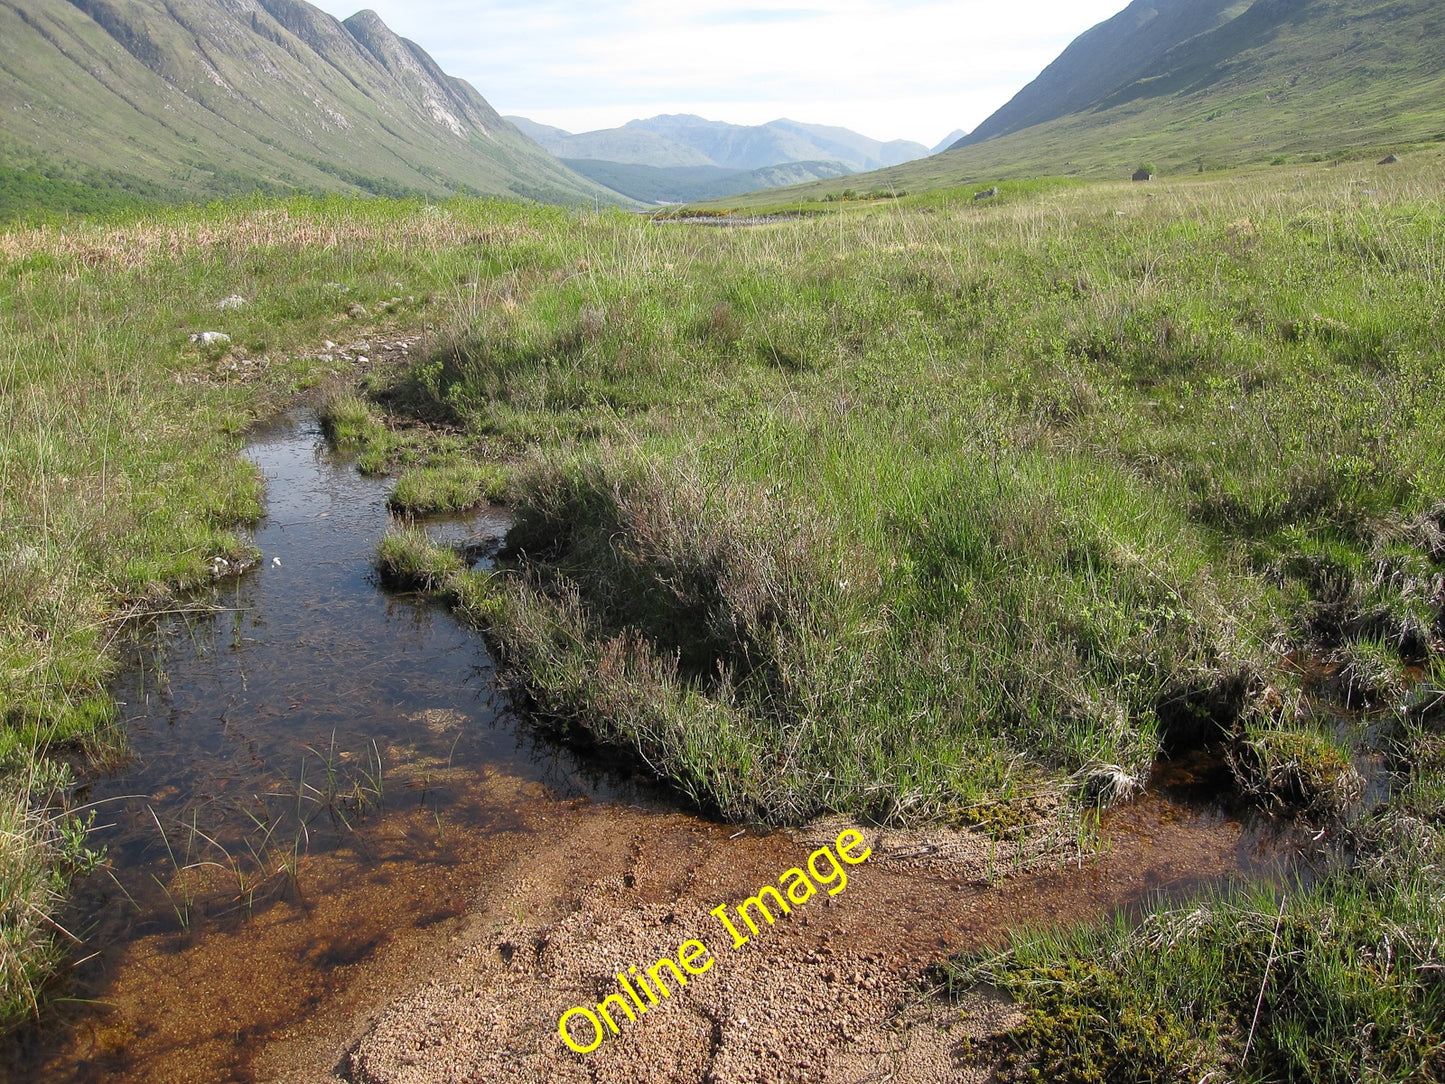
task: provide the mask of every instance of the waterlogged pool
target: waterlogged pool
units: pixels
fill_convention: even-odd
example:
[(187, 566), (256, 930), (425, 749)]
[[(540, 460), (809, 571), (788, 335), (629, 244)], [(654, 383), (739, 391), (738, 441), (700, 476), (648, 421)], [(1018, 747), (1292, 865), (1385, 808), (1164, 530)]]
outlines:
[[(660, 914), (668, 949), (684, 940), (669, 919), (747, 897), (813, 849), (783, 833), (744, 831), (671, 808), (638, 782), (596, 768), (529, 728), (510, 711), (481, 639), (428, 599), (384, 591), (372, 568), (376, 542), (389, 527), (385, 481), (366, 478), (325, 448), (314, 419), (304, 414), (257, 433), (246, 452), (267, 475), (268, 514), (255, 533), (260, 565), (211, 592), (214, 613), (172, 617), (117, 685), (131, 750), (121, 768), (88, 784), (109, 862), (80, 886), (69, 924), (84, 941), (59, 1003), (39, 1025), (0, 1045), (0, 1080), (57, 1082), (192, 1082), (348, 1079), (354, 1061), (375, 1081), (431, 1070), (412, 1044), (411, 1005), (425, 1024), (447, 1008), (417, 1002), (416, 990), (458, 973), (496, 1002), (493, 1024), (525, 1037), (539, 1073), (560, 1047), (558, 1011), (597, 999), (563, 987), (582, 973), (547, 955), (565, 949), (585, 963), (604, 950), (600, 943), (566, 946), (566, 929), (610, 930), (625, 943), (643, 918)], [(1081, 920), (1277, 860), (1279, 851), (1226, 812), (1154, 796), (1108, 818), (1103, 858), (991, 883), (926, 865), (858, 869), (864, 888), (775, 939), (780, 951), (822, 924), (862, 960), (886, 960), (904, 981), (941, 953), (990, 941), (1015, 924)], [(499, 538), (508, 523), (498, 510), (430, 525), (429, 530), (468, 544)], [(731, 981), (791, 982), (803, 965), (785, 954), (775, 966), (736, 970)], [(456, 1031), (448, 1063), (484, 1065), (496, 1052)]]

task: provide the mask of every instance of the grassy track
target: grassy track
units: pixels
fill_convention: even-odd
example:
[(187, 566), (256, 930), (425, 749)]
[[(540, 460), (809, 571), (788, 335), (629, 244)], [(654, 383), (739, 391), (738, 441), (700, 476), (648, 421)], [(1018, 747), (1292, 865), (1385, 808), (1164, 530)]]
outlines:
[[(472, 575), (407, 533), (389, 540), (381, 557), (391, 573), (442, 587), (497, 640), (512, 678), (560, 726), (631, 753), (696, 801), (731, 816), (785, 822), (836, 809), (884, 819), (939, 818), (1009, 830), (1039, 812), (1127, 796), (1163, 750), (1208, 739), (1226, 744), (1241, 791), (1327, 825), (1358, 814), (1360, 745), (1374, 739), (1428, 744), (1439, 729), (1445, 560), (1445, 227), (1438, 160), (1379, 173), (1371, 167), (1322, 168), (1145, 186), (1019, 183), (981, 204), (966, 190), (839, 206), (818, 217), (721, 230), (486, 204), (261, 203), (97, 226), (16, 230), (0, 238), (0, 562), (0, 697), (15, 822), (0, 867), (43, 871), (81, 861), (46, 751), (104, 746), (116, 618), (245, 560), (240, 529), (259, 507), (256, 477), (234, 455), (247, 422), (299, 388), (330, 380), (327, 424), (373, 470), (399, 470), (395, 507), (418, 511), (506, 494), (518, 520), (498, 571)], [(389, 326), (432, 329), (406, 369), (372, 371), (354, 394), (344, 357), (323, 361), (318, 344), (380, 334)], [(1444, 904), (1424, 887), (1387, 919), (1410, 931), (1415, 974), (1430, 976)], [(1398, 714), (1398, 724), (1355, 733), (1314, 706), (1316, 693)], [(1381, 829), (1363, 849), (1394, 869), (1416, 869), (1432, 844)], [(1437, 761), (1428, 760), (1392, 815), (1439, 819)], [(3, 987), (21, 1012), (45, 966), (43, 949), (20, 947)], [(1244, 1049), (1217, 1012), (1191, 1042), (1225, 1058)], [(2, 929), (23, 946), (48, 940), (28, 906), (10, 907)], [(1311, 899), (1334, 914), (1379, 884), (1341, 873), (1341, 893)], [(1098, 944), (1057, 940), (1018, 965), (1093, 953)], [(1406, 1030), (1439, 1041), (1439, 1002), (1427, 999)], [(1244, 971), (1218, 981), (1234, 1001), (1255, 996)], [(230, 345), (199, 347), (189, 332), (227, 331)], [(1301, 683), (1302, 659), (1329, 677), (1322, 689)], [(1271, 1052), (1258, 1077), (1291, 1079)]]

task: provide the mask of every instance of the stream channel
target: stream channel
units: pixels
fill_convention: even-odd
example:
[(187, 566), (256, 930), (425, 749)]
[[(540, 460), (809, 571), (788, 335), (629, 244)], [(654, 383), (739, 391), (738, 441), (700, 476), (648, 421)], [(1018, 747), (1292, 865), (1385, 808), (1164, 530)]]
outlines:
[[(312, 1056), (319, 1074), (344, 1061), (366, 1017), (425, 982), (472, 939), (476, 913), (504, 908), (509, 922), (564, 913), (577, 885), (629, 869), (658, 900), (693, 890), (711, 904), (729, 892), (752, 889), (797, 847), (784, 833), (737, 829), (681, 811), (643, 782), (594, 765), (530, 727), (510, 709), (481, 638), (429, 599), (383, 589), (374, 570), (375, 545), (390, 525), (384, 479), (367, 478), (325, 446), (313, 416), (297, 413), (255, 433), (245, 452), (266, 475), (267, 514), (254, 533), (259, 566), (212, 588), (213, 612), (168, 616), (114, 687), (128, 736), (128, 757), (115, 771), (89, 780), (79, 798), (99, 810), (91, 845), (107, 847), (107, 863), (78, 884), (69, 924), (84, 939), (55, 1006), (0, 1047), (0, 1080), (48, 1082), (272, 1081)], [(956, 921), (928, 906), (929, 886), (898, 875), (873, 882), (880, 907), (920, 901), (919, 916), (890, 914), (918, 957), (994, 938), (1014, 922), (1083, 919), (1273, 863), (1278, 853), (1257, 831), (1217, 809), (1154, 795), (1106, 818), (1107, 856), (1079, 870), (1022, 876)], [(508, 524), (502, 511), (429, 523), (433, 534), (470, 545), (500, 539)], [(704, 861), (738, 869), (736, 882), (698, 885)], [(671, 873), (650, 880), (646, 862)], [(590, 851), (560, 845), (598, 840)]]

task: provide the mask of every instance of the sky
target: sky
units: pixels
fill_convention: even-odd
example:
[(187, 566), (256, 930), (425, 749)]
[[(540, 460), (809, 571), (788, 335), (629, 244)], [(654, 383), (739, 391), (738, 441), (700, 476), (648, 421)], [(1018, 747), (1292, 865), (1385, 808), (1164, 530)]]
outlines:
[(1008, 100), (1083, 31), (1123, 9), (1128, 0), (831, 0), (734, 3), (705, 0), (320, 0), (317, 6), (342, 19), (369, 5), (395, 32), (418, 43), (450, 74), (467, 80), (503, 115), (517, 115), (577, 133), (666, 113), (689, 113), (738, 124), (759, 124), (784, 117), (806, 123), (842, 126), (878, 140), (908, 139), (932, 147), (955, 129), (971, 129)]

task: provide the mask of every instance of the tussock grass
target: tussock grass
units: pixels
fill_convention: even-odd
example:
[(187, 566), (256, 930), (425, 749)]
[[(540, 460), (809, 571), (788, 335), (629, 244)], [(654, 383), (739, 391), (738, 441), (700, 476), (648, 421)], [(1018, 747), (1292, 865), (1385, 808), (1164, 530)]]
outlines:
[(395, 512), (407, 515), (424, 515), (465, 510), (488, 501), (505, 499), (510, 474), (505, 467), (462, 460), (452, 460), (406, 470), (400, 475), (388, 499), (389, 507)]
[[(587, 239), (585, 257), (549, 277), (510, 282), (499, 306), (458, 319), (413, 373), (417, 394), (470, 435), (544, 450), (514, 481), (513, 577), (493, 577), (484, 618), (508, 654), (514, 678), (552, 712), (638, 753), (700, 800), (736, 815), (790, 819), (833, 808), (891, 817), (967, 808), (996, 787), (1066, 783), (1078, 797), (1125, 795), (1140, 786), (1161, 748), (1233, 733), (1243, 787), (1321, 810), (1352, 790), (1329, 756), (1254, 758), (1245, 753), (1309, 741), (1307, 720), (1273, 718), (1268, 700), (1296, 682), (1280, 665), (1290, 649), (1336, 653), (1362, 698), (1391, 688), (1380, 652), (1402, 664), (1440, 653), (1440, 572), (1430, 524), (1445, 484), (1434, 312), (1442, 279), (1438, 194), (1421, 170), (1390, 175), (1385, 192), (1341, 170), (1301, 174), (1293, 189), (1263, 178), (1151, 188), (1025, 184), (986, 207), (957, 192), (916, 198), (914, 204), (722, 232), (605, 220)], [(716, 717), (774, 753), (743, 765), (710, 761)]]
[(404, 526), (390, 531), (378, 545), (378, 567), (384, 579), (396, 586), (426, 591), (440, 590), (448, 586), (452, 579), (465, 569), (465, 562), (453, 549), (435, 543), (421, 527)]

